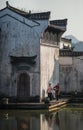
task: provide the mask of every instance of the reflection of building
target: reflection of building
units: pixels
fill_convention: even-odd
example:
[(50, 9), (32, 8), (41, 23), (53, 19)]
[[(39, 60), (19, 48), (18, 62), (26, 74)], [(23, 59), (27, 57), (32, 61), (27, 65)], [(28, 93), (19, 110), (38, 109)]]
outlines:
[(42, 120), (41, 130), (47, 130), (45, 129), (52, 130), (56, 130), (54, 129), (59, 130), (60, 125), (60, 121), (59, 117), (60, 119), (58, 112), (55, 113), (49, 113), (51, 114), (48, 113), (44, 115), (41, 115), (41, 122)]
[[(31, 113), (25, 112), (20, 113), (16, 111), (15, 110), (15, 114), (10, 112), (9, 114), (9, 118), (7, 119), (1, 116), (1, 112), (0, 115), (0, 130), (71, 130), (69, 129), (77, 130), (81, 130), (83, 127), (83, 113), (82, 108), (80, 111), (76, 109), (77, 110), (69, 108), (68, 109), (64, 109), (60, 111), (52, 113), (38, 114), (40, 113)], [(77, 124), (79, 125), (76, 125)]]
[(6, 5), (7, 4), (6, 8), (0, 10), (0, 93), (10, 96), (10, 97), (14, 97), (20, 100), (25, 101), (29, 101), (30, 97), (37, 96), (35, 97), (39, 96), (41, 100), (43, 96), (45, 96), (46, 91), (48, 84), (48, 82), (52, 82), (52, 84), (53, 84), (58, 81), (59, 81), (59, 65), (58, 61), (59, 53), (59, 44), (61, 35), (65, 32), (66, 28), (67, 21), (66, 19), (62, 20), (57, 20), (49, 21), (50, 16), (50, 12), (32, 13), (30, 12), (32, 11), (26, 12), (10, 6), (7, 1)]
[(59, 130), (60, 121), (58, 113), (46, 113), (46, 114), (32, 113), (34, 114), (30, 113), (30, 114), (27, 112), (18, 112), (18, 115), (17, 113), (9, 114), (8, 112), (9, 116), (7, 119), (6, 117), (2, 115), (0, 119), (0, 129), (3, 130), (8, 130), (6, 129), (11, 130), (11, 129), (14, 130), (54, 130), (56, 128), (58, 130)]
[(71, 40), (65, 39), (67, 38), (63, 38), (61, 39), (60, 54), (59, 60), (60, 72), (60, 77), (61, 91), (65, 92), (78, 91), (82, 91), (83, 84), (82, 83), (83, 79), (82, 77), (83, 73), (82, 69), (83, 63), (80, 59), (82, 59), (83, 51), (79, 52), (78, 51), (74, 51), (71, 47)]
[(3, 118), (4, 117), (1, 118), (0, 119), (0, 129), (3, 130), (8, 130), (6, 129), (11, 130), (41, 130), (40, 125), (40, 115), (32, 115), (32, 116), (28, 114), (26, 114), (22, 113), (24, 114), (23, 116), (21, 112), (19, 115), (15, 113), (17, 115), (12, 115), (11, 113), (11, 118), (9, 115), (9, 118), (5, 118), (7, 117)]

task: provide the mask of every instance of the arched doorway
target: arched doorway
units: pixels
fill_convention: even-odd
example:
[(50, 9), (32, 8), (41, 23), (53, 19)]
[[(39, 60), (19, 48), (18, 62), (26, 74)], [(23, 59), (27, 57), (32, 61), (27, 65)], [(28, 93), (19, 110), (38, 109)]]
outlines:
[(19, 76), (18, 80), (17, 91), (17, 96), (19, 100), (23, 100), (28, 101), (28, 100), (30, 96), (30, 76), (26, 73), (21, 73)]

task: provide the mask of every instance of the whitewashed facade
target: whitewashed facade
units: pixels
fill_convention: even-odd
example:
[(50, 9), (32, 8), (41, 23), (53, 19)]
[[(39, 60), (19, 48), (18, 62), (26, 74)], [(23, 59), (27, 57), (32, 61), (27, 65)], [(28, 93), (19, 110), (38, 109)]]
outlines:
[(41, 90), (40, 88), (41, 92), (41, 96), (43, 99), (46, 95), (47, 97), (47, 91), (48, 85), (50, 82), (52, 87), (54, 87), (58, 82), (59, 84), (59, 47), (60, 39), (62, 35), (66, 29), (67, 20), (65, 19), (61, 20), (56, 20), (50, 21), (51, 25), (49, 25), (43, 33), (43, 37), (41, 38), (41, 42), (40, 57), (40, 61), (41, 77), (40, 75), (41, 79), (41, 84), (40, 82)]

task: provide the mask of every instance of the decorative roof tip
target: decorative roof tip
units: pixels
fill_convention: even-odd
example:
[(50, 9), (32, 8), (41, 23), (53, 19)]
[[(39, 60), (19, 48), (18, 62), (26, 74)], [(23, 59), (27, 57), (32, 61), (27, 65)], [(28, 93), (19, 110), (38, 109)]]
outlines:
[(29, 14), (31, 14), (31, 10), (29, 10)]
[(8, 1), (6, 1), (6, 5), (8, 8), (9, 4)]

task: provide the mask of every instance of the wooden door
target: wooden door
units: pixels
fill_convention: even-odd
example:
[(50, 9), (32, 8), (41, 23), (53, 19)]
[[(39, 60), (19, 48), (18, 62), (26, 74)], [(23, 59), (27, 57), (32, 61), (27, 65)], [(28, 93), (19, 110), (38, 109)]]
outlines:
[(30, 96), (30, 79), (29, 75), (25, 73), (21, 73), (19, 76), (18, 80), (18, 84), (17, 93), (18, 99), (22, 100), (26, 100), (27, 101)]

